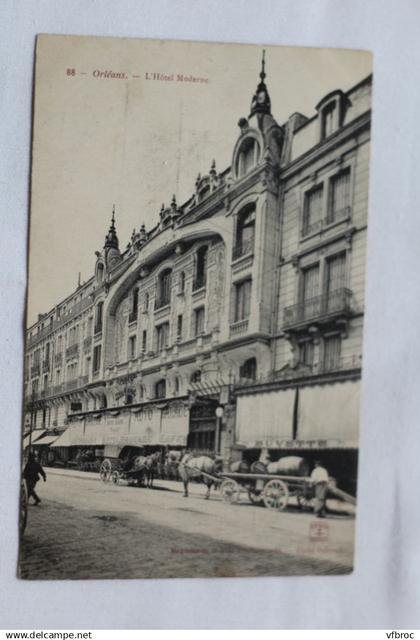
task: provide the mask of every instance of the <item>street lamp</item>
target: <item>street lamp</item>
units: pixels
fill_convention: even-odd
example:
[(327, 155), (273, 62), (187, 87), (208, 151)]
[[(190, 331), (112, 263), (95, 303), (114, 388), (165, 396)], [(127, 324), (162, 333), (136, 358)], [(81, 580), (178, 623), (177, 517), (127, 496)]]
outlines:
[(223, 417), (224, 414), (224, 410), (222, 406), (218, 406), (215, 411), (216, 419), (216, 424), (215, 445), (215, 453), (218, 454), (220, 449), (220, 445), (221, 425), (221, 421)]

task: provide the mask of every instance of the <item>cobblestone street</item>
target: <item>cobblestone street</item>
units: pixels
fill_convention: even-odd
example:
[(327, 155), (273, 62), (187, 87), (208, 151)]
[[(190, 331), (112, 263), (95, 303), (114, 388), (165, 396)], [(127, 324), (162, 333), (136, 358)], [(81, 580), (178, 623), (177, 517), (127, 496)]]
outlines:
[(158, 481), (154, 490), (104, 484), (94, 475), (47, 469), (48, 482), (39, 484), (39, 493), (43, 500), (40, 507), (29, 506), (28, 525), (22, 542), (20, 572), (23, 579), (138, 578), (260, 576), (348, 573), (352, 567), (352, 545), (354, 530), (354, 518), (340, 514), (322, 522), (323, 529), (317, 537), (317, 522), (312, 515), (293, 512), (276, 513), (244, 502), (234, 506), (223, 503), (216, 492), (205, 502), (203, 485), (193, 485), (189, 500), (182, 497), (180, 484)]

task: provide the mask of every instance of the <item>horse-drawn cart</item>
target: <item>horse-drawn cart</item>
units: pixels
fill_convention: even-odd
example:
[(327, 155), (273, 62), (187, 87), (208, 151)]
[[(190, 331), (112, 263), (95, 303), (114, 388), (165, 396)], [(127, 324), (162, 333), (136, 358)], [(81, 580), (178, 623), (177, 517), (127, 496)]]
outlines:
[(110, 481), (117, 485), (122, 481), (132, 485), (152, 487), (153, 481), (156, 474), (156, 470), (159, 464), (161, 455), (159, 452), (148, 456), (141, 455), (126, 459), (125, 461), (120, 459), (105, 458), (102, 462), (99, 469), (100, 479), (106, 483)]

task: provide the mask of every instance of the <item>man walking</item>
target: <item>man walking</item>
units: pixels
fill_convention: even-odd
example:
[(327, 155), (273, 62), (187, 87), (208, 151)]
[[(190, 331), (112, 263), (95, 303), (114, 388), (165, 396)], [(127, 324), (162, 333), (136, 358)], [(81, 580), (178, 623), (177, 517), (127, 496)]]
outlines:
[(36, 484), (42, 475), (45, 483), (46, 479), (46, 475), (45, 472), (40, 464), (37, 460), (32, 452), (30, 452), (28, 457), (28, 461), (25, 467), (23, 472), (23, 476), (26, 482), (28, 495), (28, 501), (31, 496), (35, 499), (35, 505), (37, 506), (41, 501), (38, 495), (36, 494), (35, 489)]
[(315, 463), (315, 466), (310, 477), (315, 489), (314, 512), (317, 518), (324, 518), (326, 513), (326, 500), (328, 489), (329, 476), (327, 471), (318, 459)]

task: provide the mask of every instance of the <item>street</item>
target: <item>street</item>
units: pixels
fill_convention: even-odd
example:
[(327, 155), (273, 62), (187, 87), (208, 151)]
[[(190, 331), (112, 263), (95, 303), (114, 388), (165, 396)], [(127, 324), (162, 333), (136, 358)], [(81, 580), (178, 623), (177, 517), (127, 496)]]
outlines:
[(29, 506), (28, 524), (21, 544), (20, 575), (26, 579), (152, 578), (189, 577), (235, 577), (348, 573), (352, 570), (353, 556), (354, 516), (335, 514), (320, 522), (309, 513), (301, 513), (292, 508), (280, 513), (250, 504), (244, 494), (239, 505), (230, 505), (223, 502), (213, 488), (210, 500), (204, 500), (205, 486), (191, 483), (189, 499), (182, 497), (181, 483), (156, 480), (154, 489), (138, 488), (101, 482), (98, 475), (66, 470), (47, 468), (47, 483), (39, 482), (36, 489), (43, 501), (39, 507)]

